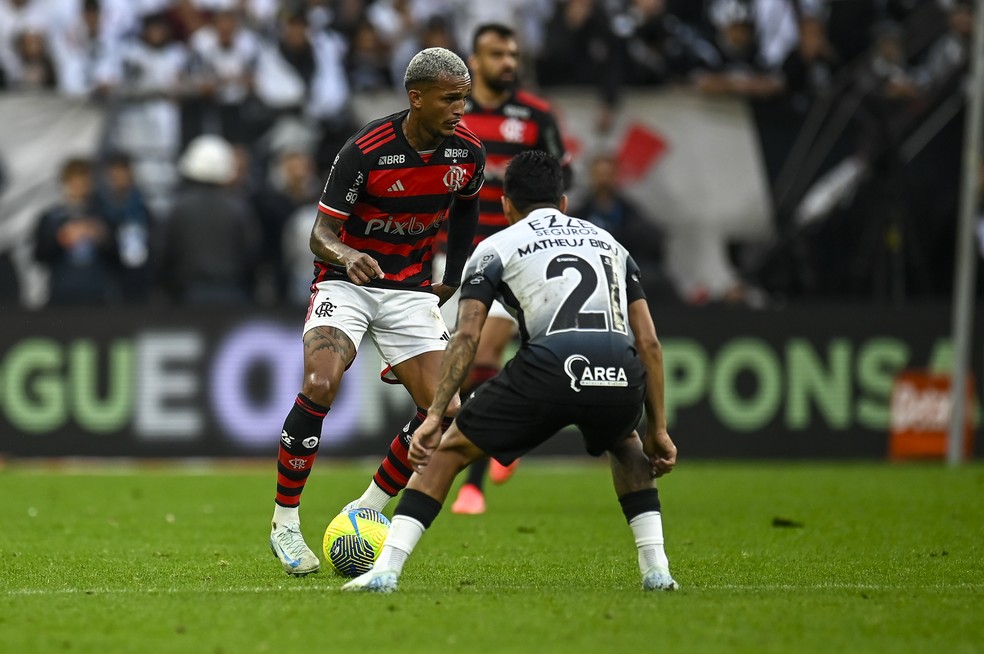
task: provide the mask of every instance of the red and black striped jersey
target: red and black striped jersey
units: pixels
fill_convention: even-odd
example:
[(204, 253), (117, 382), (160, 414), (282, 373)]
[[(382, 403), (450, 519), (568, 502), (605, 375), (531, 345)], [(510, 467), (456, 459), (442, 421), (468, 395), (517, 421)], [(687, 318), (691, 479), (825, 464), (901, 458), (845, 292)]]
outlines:
[(502, 211), (501, 202), (505, 169), (511, 159), (522, 152), (536, 149), (544, 151), (561, 161), (562, 165), (568, 165), (569, 161), (557, 122), (547, 101), (525, 91), (516, 91), (507, 101), (498, 107), (486, 109), (478, 105), (470, 98), (466, 101), (464, 123), (484, 144), (487, 152), (486, 181), (480, 195), (480, 216), (473, 245), (509, 225)]
[[(339, 236), (343, 243), (376, 259), (385, 276), (383, 280), (375, 280), (369, 285), (387, 288), (424, 289), (431, 284), (432, 243), (443, 222), (447, 219), (453, 198), (470, 198), (478, 194), (484, 182), (485, 151), (479, 139), (462, 124), (435, 151), (422, 153), (413, 149), (403, 133), (402, 123), (409, 112), (405, 110), (368, 124), (346, 142), (333, 163), (319, 206), (320, 213), (343, 222)], [(343, 267), (315, 259), (315, 283), (332, 279), (349, 280)]]

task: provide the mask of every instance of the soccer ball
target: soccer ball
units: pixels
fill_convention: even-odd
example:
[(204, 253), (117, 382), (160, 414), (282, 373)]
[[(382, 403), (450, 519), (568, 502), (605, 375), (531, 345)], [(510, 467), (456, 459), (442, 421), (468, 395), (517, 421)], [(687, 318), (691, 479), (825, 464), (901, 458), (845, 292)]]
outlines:
[(326, 530), (323, 541), (323, 550), (326, 558), (332, 567), (338, 574), (348, 577), (356, 577), (369, 571), (378, 557), (389, 531), (390, 521), (378, 511), (367, 508), (359, 508), (341, 512), (331, 521)]

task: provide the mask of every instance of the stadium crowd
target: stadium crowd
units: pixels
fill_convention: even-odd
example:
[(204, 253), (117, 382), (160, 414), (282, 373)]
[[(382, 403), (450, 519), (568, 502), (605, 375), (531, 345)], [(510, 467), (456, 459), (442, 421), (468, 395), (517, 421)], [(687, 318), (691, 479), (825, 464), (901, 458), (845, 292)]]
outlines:
[[(775, 205), (776, 239), (771, 243), (733, 244), (732, 257), (746, 279), (721, 301), (750, 302), (761, 295), (903, 298), (944, 295), (950, 284), (962, 120), (953, 112), (918, 148), (908, 142), (961, 87), (968, 57), (973, 3), (959, 0), (500, 0), (0, 0), (0, 92), (52, 92), (97, 103), (107, 112), (108, 135), (97, 157), (60, 162), (63, 196), (38, 218), (32, 252), (50, 271), (49, 304), (171, 301), (245, 304), (307, 303), (312, 261), (306, 241), (324, 178), (338, 149), (360, 124), (352, 103), (359, 95), (402, 90), (402, 73), (413, 54), (425, 47), (444, 46), (468, 58), (473, 28), (490, 20), (516, 25), (524, 48), (523, 85), (531, 88), (582, 87), (598, 93), (597, 132), (610, 130), (626, 94), (639, 87), (685, 86), (704, 94), (744, 97), (752, 108)], [(619, 238), (638, 245), (636, 257), (659, 281), (664, 253), (660, 220), (619, 193), (617, 158), (592, 152), (575, 181), (572, 213), (603, 223)], [(17, 303), (16, 275), (5, 244), (0, 244), (0, 303)], [(801, 148), (805, 124), (847, 112), (849, 128), (824, 132)], [(700, 303), (666, 283), (658, 287), (660, 299)], [(807, 181), (797, 179), (796, 172), (813, 167)]]

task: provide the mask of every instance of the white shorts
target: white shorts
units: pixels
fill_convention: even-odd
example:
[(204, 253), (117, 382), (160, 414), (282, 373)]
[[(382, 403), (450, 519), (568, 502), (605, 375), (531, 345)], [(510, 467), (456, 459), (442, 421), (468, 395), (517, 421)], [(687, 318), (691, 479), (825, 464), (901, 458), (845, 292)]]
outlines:
[[(441, 308), (445, 323), (453, 329), (456, 325), (457, 319), (458, 304), (460, 293), (456, 292)], [(505, 319), (513, 323), (513, 332), (518, 334), (518, 322), (498, 300), (494, 300), (489, 309), (488, 317)], [(434, 256), (432, 268), (434, 274), (432, 278), (435, 283), (440, 281), (443, 277), (446, 261), (446, 255), (439, 253)]]
[(427, 352), (445, 349), (449, 338), (448, 331), (438, 306), (439, 299), (435, 294), (423, 291), (384, 289), (361, 286), (343, 281), (326, 281), (317, 284), (315, 293), (312, 297), (304, 327), (304, 333), (317, 326), (329, 326), (337, 328), (347, 335), (357, 350), (364, 335), (368, 333), (381, 357), (390, 367)]
[[(460, 294), (457, 291), (445, 304), (440, 307), (442, 313), (446, 324), (450, 326), (453, 330), (457, 323), (457, 318), (458, 306)], [(498, 300), (494, 300), (489, 307), (488, 318), (501, 318), (509, 321), (513, 324), (513, 328), (514, 333), (518, 333), (518, 322)]]

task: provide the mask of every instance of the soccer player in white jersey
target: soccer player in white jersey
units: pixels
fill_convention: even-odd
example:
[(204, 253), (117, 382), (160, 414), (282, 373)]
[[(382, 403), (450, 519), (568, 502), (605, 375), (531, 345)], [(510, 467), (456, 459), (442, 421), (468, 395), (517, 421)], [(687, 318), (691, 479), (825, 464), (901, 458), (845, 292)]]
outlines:
[[(580, 428), (589, 455), (609, 454), (616, 495), (635, 539), (644, 590), (676, 590), (664, 549), (660, 500), (653, 479), (673, 470), (678, 452), (667, 431), (664, 408), (662, 352), (635, 263), (622, 244), (592, 223), (563, 214), (567, 204), (558, 160), (541, 151), (530, 151), (514, 157), (505, 174), (503, 207), (511, 225), (482, 242), (468, 262), (462, 284), (457, 327), (442, 361), (441, 379), (425, 419), (413, 435), (408, 456), (414, 472), (395, 511), (390, 534), (373, 569), (345, 585), (345, 590), (395, 591), (405, 561), (441, 509), (455, 476), (472, 461), (487, 454), (507, 465), (570, 424)], [(523, 342), (515, 357), (464, 405), (442, 439), (441, 419), (469, 368), (493, 297), (516, 314)], [(645, 411), (646, 427), (641, 437), (635, 429)]]

